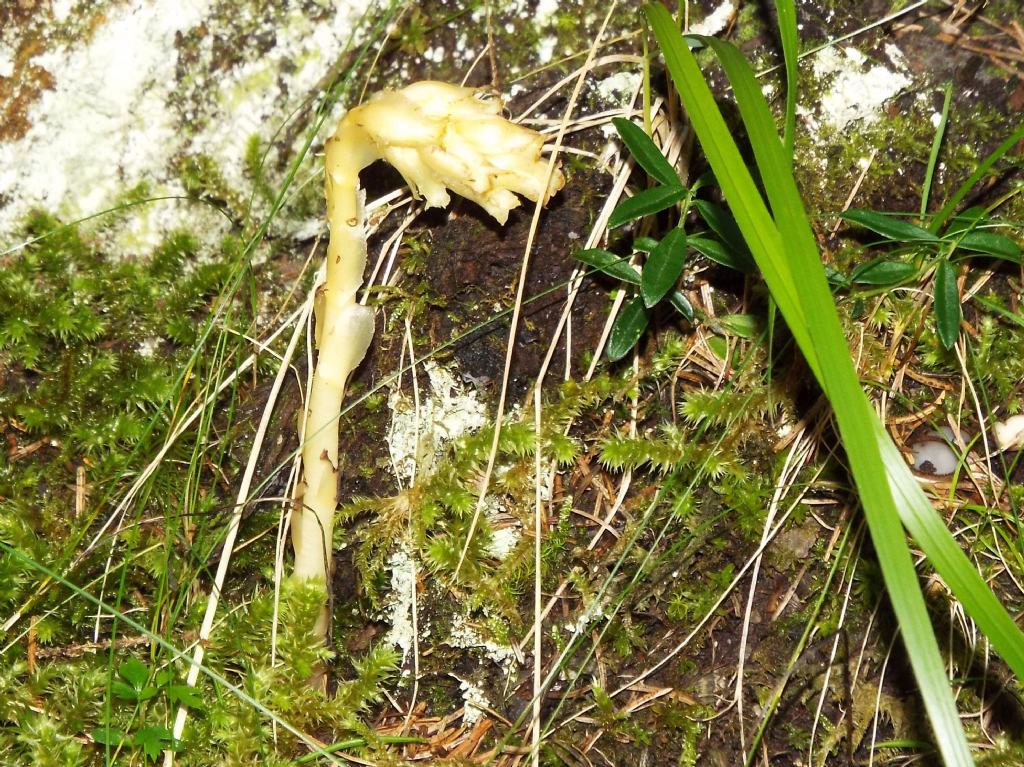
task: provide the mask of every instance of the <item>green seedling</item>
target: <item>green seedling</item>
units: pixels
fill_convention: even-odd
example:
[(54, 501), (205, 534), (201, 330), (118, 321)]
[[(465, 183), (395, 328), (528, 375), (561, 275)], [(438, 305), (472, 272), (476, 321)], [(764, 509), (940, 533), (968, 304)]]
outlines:
[(960, 261), (978, 256), (984, 256), (1021, 264), (1021, 246), (1011, 238), (992, 230), (1002, 225), (998, 221), (991, 219), (983, 209), (974, 206), (953, 218), (939, 235), (900, 218), (868, 210), (852, 209), (841, 215), (847, 222), (881, 235), (883, 243), (905, 246), (911, 249), (911, 260), (907, 261), (889, 255), (878, 257), (856, 268), (847, 279), (832, 273), (833, 282), (848, 287), (854, 285), (886, 288), (921, 279), (930, 271), (934, 272), (934, 312), (936, 332), (945, 349), (951, 349), (958, 339), (962, 317), (961, 299), (957, 281), (957, 266)]
[[(194, 688), (183, 684), (174, 684), (175, 678), (173, 672), (164, 669), (152, 675), (150, 668), (137, 659), (129, 658), (117, 667), (118, 679), (110, 682), (110, 691), (116, 700), (136, 705), (136, 711), (140, 705), (161, 695), (165, 697), (168, 705), (185, 704), (196, 710), (204, 710), (204, 704)], [(162, 726), (143, 726), (131, 733), (107, 725), (91, 732), (92, 739), (98, 744), (113, 748), (140, 748), (146, 761), (155, 761), (163, 750), (176, 750), (179, 746), (170, 729)]]
[[(624, 284), (623, 288), (632, 294), (617, 316), (608, 340), (607, 355), (613, 361), (621, 359), (634, 348), (649, 326), (653, 308), (665, 301), (688, 322), (695, 322), (696, 316), (692, 304), (677, 287), (690, 256), (695, 253), (742, 273), (751, 273), (756, 269), (750, 252), (732, 216), (723, 208), (708, 200), (698, 198), (694, 195), (706, 183), (703, 177), (688, 188), (652, 139), (640, 127), (625, 119), (615, 118), (613, 123), (623, 142), (636, 162), (655, 183), (649, 188), (635, 194), (618, 205), (609, 217), (608, 227), (615, 228), (679, 207), (678, 224), (660, 239), (644, 236), (636, 237), (631, 245), (633, 254), (645, 253), (643, 266), (639, 270), (624, 258), (603, 249), (588, 249), (577, 252), (575, 258)], [(683, 227), (691, 210), (698, 214), (710, 231), (688, 236)]]

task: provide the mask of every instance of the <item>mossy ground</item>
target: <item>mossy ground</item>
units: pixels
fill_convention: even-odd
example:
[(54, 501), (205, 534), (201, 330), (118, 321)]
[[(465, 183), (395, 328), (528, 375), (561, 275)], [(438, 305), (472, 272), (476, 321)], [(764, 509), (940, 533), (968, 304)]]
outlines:
[[(402, 364), (407, 318), (415, 351), (459, 371), (493, 410), (504, 358), (508, 314), (529, 224), (528, 207), (499, 229), (466, 203), (421, 218), (400, 250), (404, 276), (375, 296), (382, 310), (377, 343), (358, 373), (341, 423), (347, 495), (336, 537), (329, 697), (303, 685), (321, 656), (307, 641), (319, 594), (284, 585), (275, 664), (266, 654), (275, 612), (273, 560), (306, 363), (300, 358), (277, 405), (206, 661), (247, 699), (203, 677), (196, 693), (182, 687), (184, 670), (151, 635), (183, 648), (195, 639), (238, 480), (276, 366), (269, 355), (230, 377), (308, 287), (307, 244), (272, 235), (252, 265), (247, 189), (233, 189), (210, 157), (182, 161), (179, 174), (189, 194), (222, 207), (234, 224), (227, 239), (206, 243), (202, 230), (174, 233), (145, 260), (118, 259), (96, 230), (78, 230), (40, 212), (17, 234), (34, 242), (4, 256), (0, 278), (3, 430), (9, 446), (0, 471), (0, 537), (16, 551), (0, 560), (2, 617), (11, 616), (0, 677), (0, 744), (14, 765), (144, 764), (165, 747), (174, 707), (183, 700), (194, 707), (177, 759), (183, 764), (294, 764), (309, 748), (254, 707), (253, 699), (322, 744), (350, 739), (355, 754), (382, 765), (413, 758), (452, 763), (514, 762), (530, 706), (535, 432), (529, 394), (560, 313), (578, 239), (589, 231), (610, 185), (608, 175), (583, 155), (569, 162), (567, 187), (546, 212), (534, 246), (509, 400), (524, 406), (504, 423), (491, 491), (501, 510), (485, 516), (456, 575), (494, 426), (448, 444), (429, 475), (410, 488), (396, 482), (384, 439), (391, 417), (385, 396)], [(543, 500), (542, 593), (552, 606), (544, 624), (543, 660), (555, 678), (544, 700), (546, 764), (738, 764), (762, 721), (767, 764), (804, 764), (813, 744), (815, 764), (862, 762), (873, 748), (876, 764), (933, 754), (837, 445), (807, 374), (781, 327), (768, 339), (717, 320), (694, 326), (666, 318), (640, 344), (637, 366), (602, 364), (593, 380), (584, 381), (615, 282), (588, 277), (572, 313), (573, 336), (555, 349), (567, 382), (546, 387), (540, 442), (553, 467)], [(955, 83), (948, 135), (931, 199), (942, 202), (1019, 120), (1011, 101), (1019, 82), (941, 35), (934, 16), (905, 31), (882, 28), (854, 40), (868, 54), (894, 41), (912, 64), (915, 83), (874, 126), (841, 134), (797, 134), (797, 173), (829, 263), (843, 274), (889, 249), (833, 224), (868, 156), (874, 156), (854, 206), (913, 214), (917, 209), (941, 86)], [(888, 394), (890, 427), (901, 443), (924, 423), (978, 430), (974, 399), (1003, 416), (1024, 409), (1020, 269), (975, 258), (963, 266), (981, 301), (965, 303), (970, 353), (963, 364), (936, 339), (927, 302), (915, 291), (853, 289), (836, 294), (865, 382)], [(512, 110), (526, 105), (582, 60), (558, 62), (560, 51), (585, 52), (605, 9), (590, 3), (558, 8), (543, 28), (521, 21), (534, 3), (495, 3), (489, 26), (485, 3), (459, 7), (424, 3), (400, 17), (374, 68), (358, 72), (376, 87), (425, 77), (460, 80), (466, 63), (450, 52), (495, 40), (497, 72), (485, 55), (469, 82), (507, 84), (528, 72)], [(1014, 581), (1024, 570), (1018, 527), (1022, 466), (1013, 454), (1002, 456), (988, 486), (966, 476), (933, 484), (936, 503), (972, 535), (964, 539), (1013, 615), (1024, 607)], [(966, 724), (973, 739), (988, 744), (978, 763), (1012, 764), (1022, 756), (1020, 688), (996, 658), (971, 645), (941, 582), (928, 589), (940, 637), (962, 680), (962, 711), (996, 711)], [(767, 315), (767, 302), (756, 281), (695, 258), (686, 288), (705, 315)], [(402, 549), (418, 562), (419, 679), (413, 702), (412, 661), (388, 645), (393, 554)], [(111, 512), (194, 402), (222, 383), (224, 392), (178, 438), (121, 516)], [(732, 33), (752, 60), (777, 63), (769, 15), (746, 4)], [(804, 48), (856, 27), (863, 17), (826, 3), (802, 12)], [(278, 177), (253, 141), (246, 176), (268, 206)], [(969, 201), (989, 203), (1020, 184), (1018, 153)], [(730, 587), (758, 549), (770, 513), (785, 523), (767, 548), (748, 606), (749, 577)], [(315, 182), (290, 201), (296, 219), (319, 213)], [(101, 598), (148, 631), (105, 617), (70, 585)], [(466, 684), (482, 692), (489, 708), (472, 724), (463, 700)], [(1018, 240), (1024, 210), (1019, 195), (998, 211)], [(501, 528), (520, 531), (518, 542), (500, 558), (487, 545)], [(398, 185), (395, 174), (377, 168), (365, 179), (371, 195)], [(639, 29), (634, 4), (617, 14), (611, 38)], [(744, 626), (743, 722), (732, 702)], [(571, 139), (580, 150), (599, 153), (606, 137), (587, 132)], [(801, 102), (812, 106), (824, 86), (804, 74)], [(799, 426), (809, 427), (796, 464), (786, 462)], [(281, 171), (294, 135), (272, 148)], [(636, 53), (637, 37), (629, 33), (611, 51)], [(664, 665), (625, 691), (617, 688), (665, 659)], [(26, 559), (58, 572), (66, 582), (53, 583)], [(554, 64), (537, 59), (540, 43), (555, 50)], [(592, 89), (584, 107), (604, 108)], [(1005, 23), (1012, 8), (986, 16)]]

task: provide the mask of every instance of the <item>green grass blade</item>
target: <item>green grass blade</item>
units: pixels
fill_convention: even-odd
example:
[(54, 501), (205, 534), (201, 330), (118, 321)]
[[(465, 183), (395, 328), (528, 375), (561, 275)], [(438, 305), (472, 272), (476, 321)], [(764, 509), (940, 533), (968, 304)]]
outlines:
[(927, 167), (922, 192), (920, 215), (922, 223), (926, 217), (928, 204), (934, 173), (938, 163), (938, 159), (947, 125), (952, 93), (952, 81), (946, 84), (943, 106), (940, 115), (940, 120), (935, 133)]
[(989, 171), (992, 166), (1024, 138), (1024, 120), (1020, 126), (989, 155), (980, 163), (974, 172), (957, 190), (932, 220), (928, 228), (933, 233), (937, 233), (950, 217), (956, 208), (975, 186)]
[[(970, 561), (963, 553), (926, 497), (864, 396), (856, 377), (831, 295), (828, 289), (815, 240), (791, 172), (786, 170), (785, 157), (760, 88), (746, 62), (735, 48), (719, 41), (708, 41), (725, 62), (746, 125), (753, 139), (756, 132), (755, 153), (769, 199), (777, 215), (779, 230), (788, 247), (784, 253), (796, 261), (789, 265), (792, 275), (800, 275), (800, 294), (805, 300), (803, 314), (815, 318), (809, 329), (812, 338), (822, 338), (814, 347), (823, 366), (816, 375), (831, 400), (841, 427), (847, 399), (854, 396), (861, 402), (863, 424), (872, 423), (896, 504), (895, 511), (936, 569), (1019, 678), (1024, 678), (1024, 635), (1001, 605)], [(838, 397), (832, 395), (830, 382), (843, 367), (849, 370), (848, 380), (842, 380), (843, 390)], [(854, 475), (860, 489), (861, 483), (854, 464)], [(832, 353), (826, 359), (824, 351)]]
[[(644, 9), (662, 48), (668, 67), (706, 154), (781, 311), (833, 406), (891, 599), (939, 747), (947, 764), (969, 765), (973, 762), (958, 716), (905, 537), (894, 496), (896, 483), (886, 479), (887, 468), (898, 480), (904, 473), (913, 480), (901, 458), (898, 468), (885, 459), (891, 442), (861, 389), (829, 291), (814, 238), (793, 179), (787, 157), (757, 83), (741, 55), (733, 47), (708, 38), (702, 41), (715, 49), (730, 78), (778, 224), (772, 220), (690, 51), (668, 14), (655, 5)], [(951, 537), (915, 483), (916, 497), (908, 498), (932, 535)], [(970, 568), (980, 585), (987, 590), (976, 571)], [(901, 483), (900, 489), (914, 494)]]
[(798, 89), (798, 69), (799, 43), (796, 12), (794, 0), (776, 0), (775, 4), (778, 20), (779, 34), (784, 56), (786, 80), (786, 103), (784, 123), (784, 142), (787, 154), (792, 159), (794, 149), (796, 101)]

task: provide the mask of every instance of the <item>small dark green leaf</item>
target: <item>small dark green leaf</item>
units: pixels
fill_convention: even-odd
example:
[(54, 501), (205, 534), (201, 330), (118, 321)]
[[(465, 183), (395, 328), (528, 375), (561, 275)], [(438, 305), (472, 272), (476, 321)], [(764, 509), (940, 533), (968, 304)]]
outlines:
[(125, 741), (127, 735), (119, 729), (108, 727), (104, 727), (94, 730), (91, 734), (92, 739), (97, 743), (116, 747)]
[(934, 307), (937, 333), (944, 347), (948, 350), (954, 346), (958, 338), (962, 312), (955, 270), (951, 263), (946, 259), (941, 259), (938, 264), (935, 272)]
[(719, 238), (725, 246), (737, 259), (739, 263), (748, 264), (749, 268), (740, 269), (749, 274), (755, 271), (754, 261), (746, 242), (733, 216), (721, 206), (705, 200), (695, 200), (694, 204), (703, 219), (709, 227)]
[(952, 218), (943, 235), (943, 239), (951, 240), (951, 235), (953, 235), (972, 230), (986, 222), (988, 217), (986, 216), (984, 208), (980, 206), (973, 206), (966, 209)]
[(646, 236), (642, 236), (635, 239), (632, 246), (634, 250), (649, 253), (655, 247), (658, 245), (658, 240), (652, 237)]
[(662, 239), (658, 246), (651, 251), (642, 271), (640, 289), (645, 304), (649, 309), (659, 302), (672, 288), (682, 272), (686, 257), (686, 235), (682, 229), (674, 228)]
[(138, 692), (138, 700), (143, 701), (147, 700), (157, 695), (158, 691), (157, 687), (151, 686), (145, 686), (142, 690)]
[(669, 295), (669, 303), (689, 322), (694, 322), (695, 317), (695, 313), (691, 303), (684, 294), (677, 290), (673, 290)]
[(172, 685), (167, 688), (167, 695), (169, 700), (173, 703), (178, 703), (183, 704), (195, 710), (202, 710), (205, 706), (204, 701), (199, 696), (195, 688), (187, 685)]
[(993, 232), (975, 230), (964, 235), (957, 244), (958, 248), (982, 253), (1016, 263), (1021, 263), (1021, 247), (1013, 240), (1007, 237)]
[(831, 285), (844, 288), (849, 287), (850, 283), (848, 279), (840, 272), (830, 265), (826, 264), (824, 267), (825, 274), (827, 279)]
[(648, 313), (640, 296), (636, 296), (623, 306), (610, 332), (607, 348), (607, 356), (613, 361), (621, 359), (634, 347), (648, 326)]
[(898, 284), (917, 274), (917, 269), (914, 265), (882, 258), (877, 258), (857, 268), (851, 276), (851, 281), (860, 284), (882, 286)]
[(748, 274), (754, 272), (756, 268), (751, 257), (747, 254), (731, 251), (718, 241), (700, 237), (688, 237), (688, 245), (709, 259), (726, 267)]
[(844, 220), (870, 230), (890, 240), (898, 242), (936, 242), (939, 238), (930, 232), (918, 226), (898, 218), (873, 211), (860, 209), (850, 209), (840, 215)]
[(149, 677), (149, 670), (147, 666), (135, 658), (130, 657), (118, 666), (118, 674), (127, 681), (137, 690), (141, 690), (147, 682)]
[(686, 195), (686, 190), (681, 187), (672, 187), (660, 186), (640, 192), (619, 204), (609, 217), (608, 226), (614, 228), (633, 220), (662, 211), (676, 204)]
[(614, 118), (612, 122), (620, 136), (634, 158), (649, 175), (665, 186), (682, 187), (682, 182), (677, 173), (644, 130), (630, 121), (623, 118)]
[(120, 680), (112, 681), (110, 688), (113, 695), (118, 698), (125, 700), (134, 701), (139, 700), (140, 691), (128, 684)]
[(624, 259), (608, 251), (600, 249), (588, 249), (577, 252), (574, 256), (580, 261), (622, 281), (632, 284), (639, 285), (641, 281), (641, 274)]
[(717, 323), (726, 334), (732, 335), (747, 339), (752, 339), (759, 335), (761, 330), (761, 320), (757, 315), (749, 314), (728, 314), (717, 319)]

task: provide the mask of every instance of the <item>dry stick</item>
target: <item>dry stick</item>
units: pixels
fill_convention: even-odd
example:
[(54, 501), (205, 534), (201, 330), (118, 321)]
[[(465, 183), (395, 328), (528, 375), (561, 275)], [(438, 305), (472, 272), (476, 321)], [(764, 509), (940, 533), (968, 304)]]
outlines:
[[(409, 559), (412, 570), (411, 597), (412, 643), (413, 659), (413, 688), (401, 734), (407, 734), (418, 698), (420, 661), (418, 629), (418, 619), (417, 558), (411, 555)], [(418, 446), (420, 438), (420, 398), (417, 377), (416, 359), (410, 319), (408, 314), (405, 319), (405, 341), (409, 350), (409, 367), (413, 393), (414, 421), (414, 445)], [(414, 459), (412, 466), (412, 474), (410, 478), (410, 487), (415, 486), (417, 464)], [(413, 530), (413, 504), (409, 504), (409, 522), (410, 535)], [(395, 477), (400, 477), (398, 470)]]
[[(306, 322), (296, 322), (291, 338), (281, 361), (255, 434), (223, 545), (208, 603), (200, 629), (186, 681), (188, 687), (194, 687), (198, 678), (207, 640), (209, 639), (244, 509), (249, 499), (249, 491), (256, 471), (259, 455), (278, 395), (290, 368), (290, 362)], [(189, 709), (183, 702), (177, 709), (173, 730), (173, 739), (181, 739)], [(173, 764), (173, 750), (167, 749), (164, 753), (164, 765), (168, 767)], [(307, 299), (301, 310), (306, 316), (312, 309), (312, 299)]]

